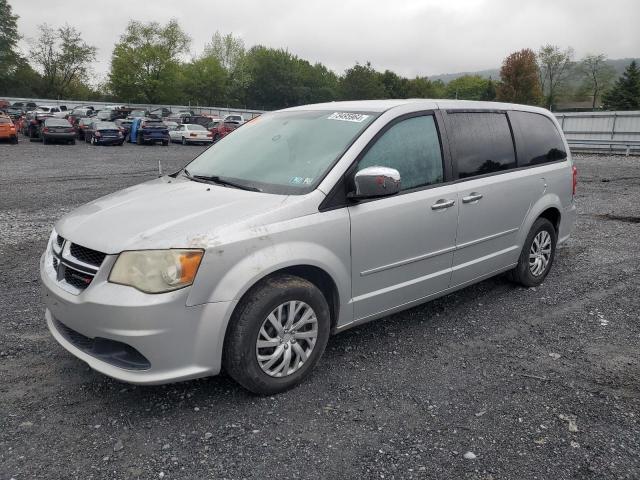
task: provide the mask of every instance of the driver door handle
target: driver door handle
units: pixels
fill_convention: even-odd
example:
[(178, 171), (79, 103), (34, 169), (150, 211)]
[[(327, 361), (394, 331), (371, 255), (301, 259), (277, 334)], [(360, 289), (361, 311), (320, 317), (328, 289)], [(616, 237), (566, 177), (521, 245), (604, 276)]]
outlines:
[(482, 194), (475, 192), (473, 192), (469, 194), (469, 195), (462, 198), (463, 203), (468, 204), (466, 203), (471, 203), (476, 202), (483, 198)]
[(441, 210), (449, 208), (455, 205), (455, 201), (453, 200), (440, 199), (434, 204), (431, 207), (432, 210)]

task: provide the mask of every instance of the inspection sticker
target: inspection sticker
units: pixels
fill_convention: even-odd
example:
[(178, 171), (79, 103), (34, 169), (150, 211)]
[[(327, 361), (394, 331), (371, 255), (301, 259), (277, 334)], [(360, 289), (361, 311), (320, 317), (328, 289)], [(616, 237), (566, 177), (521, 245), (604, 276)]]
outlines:
[(370, 116), (368, 115), (355, 113), (343, 112), (335, 112), (327, 118), (333, 120), (338, 120), (352, 122), (360, 123), (366, 120)]

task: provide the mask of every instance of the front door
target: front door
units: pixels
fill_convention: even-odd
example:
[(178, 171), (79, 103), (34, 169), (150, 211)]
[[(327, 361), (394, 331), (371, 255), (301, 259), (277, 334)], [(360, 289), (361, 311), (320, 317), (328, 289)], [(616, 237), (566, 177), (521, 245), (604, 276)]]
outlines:
[(449, 288), (457, 225), (458, 207), (455, 185), (442, 185), (444, 174), (442, 151), (434, 115), (424, 114), (393, 122), (359, 160), (356, 171), (366, 167), (381, 166), (393, 168), (399, 171), (401, 178), (401, 191), (398, 195), (364, 201), (349, 207), (352, 248), (352, 281), (354, 320), (364, 319), (429, 296)]

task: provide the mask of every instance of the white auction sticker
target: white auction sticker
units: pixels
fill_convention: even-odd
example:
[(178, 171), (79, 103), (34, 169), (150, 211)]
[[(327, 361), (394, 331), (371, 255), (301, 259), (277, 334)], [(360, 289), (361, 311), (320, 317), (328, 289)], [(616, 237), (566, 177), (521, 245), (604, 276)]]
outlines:
[(369, 118), (369, 115), (355, 113), (343, 112), (335, 112), (327, 118), (333, 120), (337, 120), (353, 122), (360, 123)]

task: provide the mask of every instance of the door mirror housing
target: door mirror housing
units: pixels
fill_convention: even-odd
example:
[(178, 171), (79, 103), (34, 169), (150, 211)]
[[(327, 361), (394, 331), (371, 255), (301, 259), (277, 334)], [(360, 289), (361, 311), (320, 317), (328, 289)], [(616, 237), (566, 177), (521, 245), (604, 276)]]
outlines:
[(400, 173), (396, 169), (378, 166), (367, 167), (357, 172), (354, 177), (355, 191), (350, 193), (349, 197), (354, 199), (365, 198), (371, 198), (388, 196), (397, 194), (400, 190), (401, 180)]

